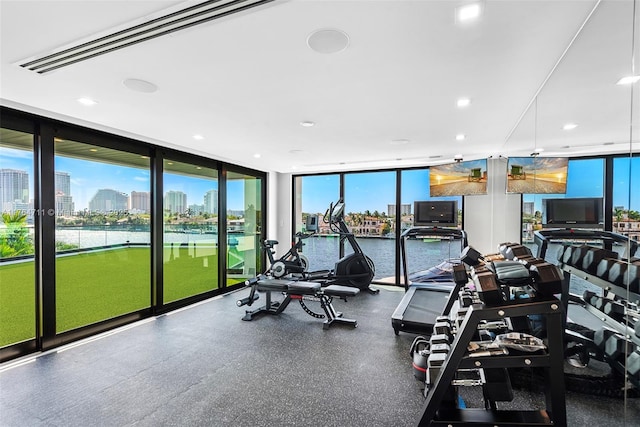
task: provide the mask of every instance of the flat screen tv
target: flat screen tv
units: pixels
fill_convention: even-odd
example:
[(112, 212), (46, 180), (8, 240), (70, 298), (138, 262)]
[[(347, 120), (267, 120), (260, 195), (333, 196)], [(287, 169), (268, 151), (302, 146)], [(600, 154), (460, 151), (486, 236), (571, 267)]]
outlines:
[(507, 162), (507, 193), (540, 194), (565, 194), (567, 185), (568, 163), (568, 158), (548, 157), (519, 157), (515, 158), (509, 158)]
[(414, 201), (414, 226), (429, 226), (452, 227), (456, 227), (458, 223), (458, 216), (457, 201)]
[(548, 228), (599, 228), (603, 227), (603, 198), (551, 198), (549, 199), (543, 199), (543, 227)]

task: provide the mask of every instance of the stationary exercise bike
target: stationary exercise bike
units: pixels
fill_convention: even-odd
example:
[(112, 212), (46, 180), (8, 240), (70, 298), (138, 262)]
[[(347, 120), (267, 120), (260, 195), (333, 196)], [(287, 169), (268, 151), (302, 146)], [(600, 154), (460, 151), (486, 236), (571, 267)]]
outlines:
[(308, 271), (309, 263), (308, 259), (305, 255), (301, 253), (304, 244), (302, 240), (308, 238), (312, 234), (297, 232), (294, 236), (294, 241), (291, 247), (283, 256), (276, 260), (274, 257), (275, 252), (274, 247), (279, 242), (275, 240), (265, 240), (262, 245), (262, 249), (265, 250), (270, 266), (266, 273), (276, 278), (280, 278), (291, 274), (300, 275)]

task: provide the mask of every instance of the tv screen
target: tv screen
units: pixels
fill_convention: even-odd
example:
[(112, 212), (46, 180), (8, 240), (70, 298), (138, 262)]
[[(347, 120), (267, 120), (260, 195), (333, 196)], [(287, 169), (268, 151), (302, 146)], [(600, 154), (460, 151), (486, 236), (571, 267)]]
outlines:
[(568, 158), (544, 157), (514, 157), (508, 159), (507, 166), (507, 193), (540, 194), (562, 194), (566, 193), (567, 176), (568, 168)]
[(603, 226), (603, 198), (558, 198), (556, 199), (543, 199), (543, 226), (547, 228), (561, 227), (580, 228), (598, 228)]
[(487, 184), (488, 180), (486, 159), (475, 160), (453, 163), (429, 167), (430, 193), (430, 197), (440, 197), (464, 195), (481, 195), (487, 193)]
[(457, 201), (414, 201), (414, 226), (430, 226), (453, 227), (457, 226), (458, 218)]

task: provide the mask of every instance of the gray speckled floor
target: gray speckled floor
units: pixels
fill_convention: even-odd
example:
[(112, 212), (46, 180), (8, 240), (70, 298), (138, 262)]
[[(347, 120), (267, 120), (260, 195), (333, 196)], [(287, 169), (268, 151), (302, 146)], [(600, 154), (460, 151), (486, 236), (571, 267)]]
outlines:
[[(413, 377), (408, 350), (414, 336), (409, 334), (394, 335), (389, 318), (404, 293), (382, 289), (379, 295), (361, 294), (347, 302), (337, 300), (333, 304), (348, 317), (358, 319), (358, 328), (339, 325), (323, 331), (322, 321), (309, 316), (294, 302), (279, 316), (263, 316), (251, 322), (240, 321), (245, 309), (236, 307), (235, 301), (248, 292), (242, 291), (149, 321), (60, 352), (41, 355), (32, 362), (7, 369), (8, 363), (0, 366), (0, 426), (377, 426), (408, 426), (416, 423), (422, 410), (423, 401), (419, 384)], [(640, 402), (628, 400), (625, 414), (623, 401), (567, 394), (568, 421), (570, 426), (640, 426)], [(527, 409), (542, 404), (539, 395), (519, 392), (513, 404)]]

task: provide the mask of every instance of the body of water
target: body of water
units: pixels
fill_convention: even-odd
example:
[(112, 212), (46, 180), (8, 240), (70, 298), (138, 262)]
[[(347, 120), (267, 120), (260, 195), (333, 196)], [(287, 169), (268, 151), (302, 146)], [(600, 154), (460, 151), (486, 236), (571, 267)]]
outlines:
[[(147, 231), (103, 230), (72, 228), (67, 229), (59, 228), (56, 232), (56, 240), (84, 248), (127, 243), (150, 243), (151, 234)], [(459, 241), (449, 241), (415, 239), (406, 241), (407, 264), (409, 273), (425, 270), (447, 260), (459, 258), (462, 248)], [(376, 271), (374, 281), (395, 276), (396, 248), (395, 239), (368, 238), (358, 238), (357, 242), (365, 254), (374, 261)], [(339, 237), (318, 237), (305, 239), (302, 253), (310, 260), (310, 271), (333, 269), (339, 258)], [(213, 244), (217, 242), (217, 234), (204, 234), (168, 232), (163, 236), (166, 244), (202, 243)], [(598, 292), (600, 288), (572, 275), (571, 292), (581, 294), (587, 289)], [(551, 244), (545, 258), (555, 264), (561, 244)], [(285, 252), (289, 246), (280, 244), (277, 248), (279, 253)], [(537, 248), (534, 244), (526, 245), (536, 254)], [(350, 245), (345, 243), (346, 254), (352, 252)]]

